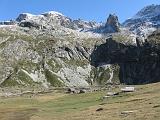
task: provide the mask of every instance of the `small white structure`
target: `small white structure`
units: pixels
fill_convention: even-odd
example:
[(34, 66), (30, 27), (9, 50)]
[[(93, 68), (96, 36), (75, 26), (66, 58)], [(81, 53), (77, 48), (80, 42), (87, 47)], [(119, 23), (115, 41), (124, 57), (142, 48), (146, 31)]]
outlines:
[(135, 87), (124, 87), (126, 88), (121, 88), (121, 91), (124, 92), (134, 92), (135, 91)]
[(118, 92), (107, 92), (107, 95), (102, 97), (104, 98), (102, 99), (106, 99), (110, 97), (113, 97), (119, 94)]
[(120, 94), (117, 92), (107, 92), (107, 96), (114, 96)]
[(111, 97), (112, 96), (103, 96), (103, 100)]

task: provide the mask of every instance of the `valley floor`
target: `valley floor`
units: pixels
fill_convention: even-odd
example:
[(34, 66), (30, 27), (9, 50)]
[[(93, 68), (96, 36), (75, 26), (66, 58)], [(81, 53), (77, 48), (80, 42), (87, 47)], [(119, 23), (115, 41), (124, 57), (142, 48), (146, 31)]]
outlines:
[[(132, 93), (121, 93), (117, 96), (108, 98), (109, 99), (102, 100), (102, 98), (106, 93), (106, 91), (97, 92), (81, 94), (67, 94), (59, 92), (48, 93), (44, 95), (37, 95), (35, 96), (27, 95), (19, 97), (5, 98), (0, 98), (0, 120), (159, 120), (160, 118), (160, 83), (156, 83), (152, 84), (138, 86), (135, 85), (136, 91)], [(97, 109), (101, 109), (98, 112)]]

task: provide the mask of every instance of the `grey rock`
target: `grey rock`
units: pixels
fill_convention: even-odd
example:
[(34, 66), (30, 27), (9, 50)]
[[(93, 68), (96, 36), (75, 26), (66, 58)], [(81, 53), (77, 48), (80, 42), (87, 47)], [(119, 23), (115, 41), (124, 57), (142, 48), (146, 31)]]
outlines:
[[(143, 44), (136, 43), (138, 44), (136, 46), (124, 44), (125, 43), (118, 43), (120, 42), (113, 40), (115, 39), (110, 39), (106, 40), (106, 43), (99, 46), (94, 50), (91, 56), (91, 64), (97, 67), (103, 64), (118, 64), (120, 67), (119, 76), (121, 83), (130, 84), (143, 84), (147, 83), (158, 82), (160, 77), (159, 74), (160, 70), (159, 61), (159, 54), (160, 50), (159, 47), (159, 43), (157, 39), (159, 39), (159, 34), (156, 33), (148, 37), (148, 41), (147, 39)], [(125, 52), (123, 51), (124, 49), (125, 51)], [(156, 43), (158, 44), (153, 44)]]
[(96, 111), (98, 112), (99, 111), (105, 110), (102, 108), (98, 108)]
[(105, 26), (108, 27), (106, 26), (111, 26), (115, 32), (119, 32), (120, 30), (120, 24), (118, 18), (115, 14), (111, 15), (113, 14), (110, 14), (107, 20), (107, 22)]
[(76, 93), (76, 89), (74, 88), (68, 88), (67, 93)]
[(86, 93), (88, 91), (84, 89), (80, 89), (79, 94)]
[(23, 21), (19, 23), (19, 26), (22, 27), (27, 27), (32, 28), (41, 29), (42, 27), (43, 26), (32, 21)]
[(103, 24), (92, 30), (93, 32), (98, 33), (104, 34), (113, 33), (120, 32), (120, 24), (118, 18), (115, 14), (110, 14), (107, 19), (107, 22), (104, 24)]

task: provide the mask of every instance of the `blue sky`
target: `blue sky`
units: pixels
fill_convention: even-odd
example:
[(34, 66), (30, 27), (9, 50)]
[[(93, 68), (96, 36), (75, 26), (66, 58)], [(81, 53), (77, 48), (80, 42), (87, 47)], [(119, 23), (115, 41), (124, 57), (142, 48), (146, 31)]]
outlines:
[(17, 14), (27, 12), (29, 13), (38, 14), (49, 11), (56, 11), (60, 12), (69, 17), (76, 19), (80, 18), (86, 20), (93, 20), (98, 22), (105, 21), (108, 16), (110, 13), (114, 13), (118, 15), (119, 17), (120, 22), (122, 22), (128, 18), (131, 17), (138, 11), (142, 8), (147, 5), (154, 4), (160, 4), (160, 0), (0, 0), (0, 20), (7, 20), (14, 19), (19, 15)]

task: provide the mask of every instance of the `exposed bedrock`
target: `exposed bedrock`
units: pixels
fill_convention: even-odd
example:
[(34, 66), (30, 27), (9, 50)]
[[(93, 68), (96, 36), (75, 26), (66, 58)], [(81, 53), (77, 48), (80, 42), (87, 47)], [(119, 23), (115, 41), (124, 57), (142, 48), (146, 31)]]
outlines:
[(105, 43), (95, 47), (94, 51), (91, 55), (91, 65), (92, 65), (96, 67), (106, 64), (117, 64), (120, 66), (119, 77), (121, 83), (130, 84), (143, 84), (156, 82), (160, 81), (160, 49), (159, 36), (160, 35), (156, 34), (148, 37), (148, 39), (144, 41), (146, 42), (140, 43), (139, 39), (136, 40), (137, 45), (127, 45), (114, 40), (111, 38), (107, 39)]

